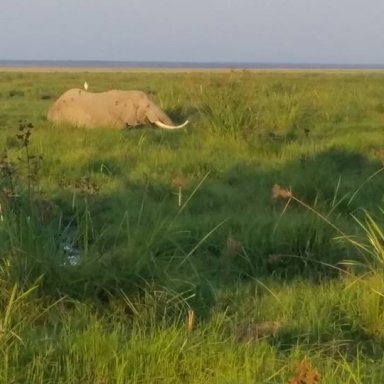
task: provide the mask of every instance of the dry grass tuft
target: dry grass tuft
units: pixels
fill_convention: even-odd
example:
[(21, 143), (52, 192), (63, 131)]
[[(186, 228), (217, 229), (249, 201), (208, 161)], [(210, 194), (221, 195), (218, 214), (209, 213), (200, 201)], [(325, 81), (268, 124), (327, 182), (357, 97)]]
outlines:
[(305, 360), (300, 361), (296, 366), (296, 376), (288, 381), (288, 384), (316, 384), (320, 383), (320, 378), (321, 376), (317, 369), (313, 368), (309, 362)]
[(233, 237), (229, 235), (226, 241), (226, 247), (228, 252), (235, 255), (239, 254), (242, 252), (243, 248), (242, 244)]
[(289, 198), (289, 199), (293, 197), (291, 190), (286, 189), (277, 184), (275, 184), (272, 189), (272, 197), (275, 198), (281, 198), (285, 199)]

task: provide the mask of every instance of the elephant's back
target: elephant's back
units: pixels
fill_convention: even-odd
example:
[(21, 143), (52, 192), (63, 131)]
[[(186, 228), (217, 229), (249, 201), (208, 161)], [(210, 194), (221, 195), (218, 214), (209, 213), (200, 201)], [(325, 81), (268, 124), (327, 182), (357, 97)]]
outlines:
[(148, 97), (143, 91), (137, 90), (111, 90), (95, 94), (95, 96), (102, 98), (104, 102), (108, 103), (125, 102), (130, 102), (137, 103), (148, 99)]
[(63, 109), (67, 109), (73, 106), (79, 105), (84, 101), (89, 98), (89, 94), (81, 89), (70, 89), (62, 94), (52, 105), (48, 112), (48, 117), (54, 115), (56, 110)]
[(87, 111), (87, 107), (90, 103), (90, 98), (92, 98), (89, 93), (81, 89), (70, 89), (62, 94), (53, 104), (48, 111), (47, 115), (47, 119), (52, 122), (58, 123), (67, 122), (72, 123), (78, 125), (86, 125), (89, 119), (89, 115)]

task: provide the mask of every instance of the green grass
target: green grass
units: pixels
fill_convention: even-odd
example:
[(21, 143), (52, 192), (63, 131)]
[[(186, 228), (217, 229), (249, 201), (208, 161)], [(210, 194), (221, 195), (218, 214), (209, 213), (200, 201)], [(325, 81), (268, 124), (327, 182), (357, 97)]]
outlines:
[[(0, 72), (0, 207), (0, 383), (286, 383), (297, 376), (296, 366), (304, 360), (321, 375), (321, 383), (382, 383), (384, 372), (383, 250), (384, 74), (380, 72), (232, 72), (149, 73), (44, 73)], [(171, 132), (147, 127), (127, 131), (89, 130), (67, 126), (55, 127), (44, 119), (50, 105), (64, 90), (81, 86), (86, 79), (92, 92), (113, 88), (146, 90), (176, 121), (192, 120), (187, 129)], [(272, 188), (276, 184), (292, 190), (288, 198), (273, 198)], [(69, 265), (65, 248), (80, 254), (77, 266)], [(192, 329), (187, 325), (188, 313), (195, 315)]]

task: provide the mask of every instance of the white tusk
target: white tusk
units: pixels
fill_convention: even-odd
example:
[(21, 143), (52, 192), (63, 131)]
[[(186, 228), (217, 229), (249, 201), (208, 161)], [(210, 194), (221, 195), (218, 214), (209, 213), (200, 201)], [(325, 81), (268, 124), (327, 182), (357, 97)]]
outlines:
[(175, 126), (168, 125), (163, 123), (159, 121), (155, 121), (154, 124), (159, 127), (161, 128), (168, 129), (177, 129), (185, 127), (189, 122), (187, 119), (183, 124)]

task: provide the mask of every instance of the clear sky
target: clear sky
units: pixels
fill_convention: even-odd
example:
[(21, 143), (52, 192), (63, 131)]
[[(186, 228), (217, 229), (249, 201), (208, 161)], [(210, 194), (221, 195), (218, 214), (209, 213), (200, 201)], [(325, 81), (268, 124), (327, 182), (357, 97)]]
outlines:
[(0, 0), (0, 59), (49, 60), (185, 61), (208, 62), (216, 61), (235, 62), (315, 63), (364, 64), (384, 64), (384, 0)]

